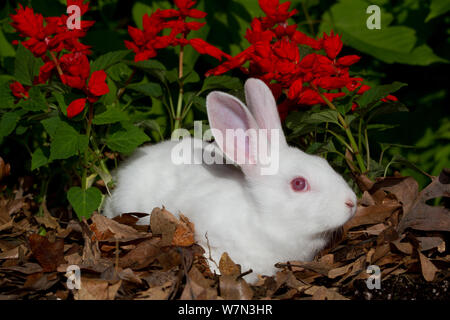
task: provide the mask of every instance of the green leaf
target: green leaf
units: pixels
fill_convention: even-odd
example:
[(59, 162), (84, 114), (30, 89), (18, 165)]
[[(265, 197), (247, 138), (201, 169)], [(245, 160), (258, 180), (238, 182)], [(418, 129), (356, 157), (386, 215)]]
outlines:
[(48, 164), (49, 161), (47, 156), (46, 156), (41, 148), (39, 148), (35, 150), (36, 151), (32, 154), (31, 169), (32, 171), (38, 168)]
[(61, 120), (57, 117), (53, 117), (42, 121), (41, 122), (52, 139), (50, 149), (50, 161), (61, 159), (66, 159), (73, 156), (85, 151), (88, 145), (88, 140), (87, 136), (79, 134), (74, 128), (67, 123)]
[(67, 115), (67, 105), (64, 98), (63, 94), (59, 93), (61, 92), (53, 91), (52, 94), (56, 100), (61, 111), (66, 117)]
[(388, 95), (394, 92), (407, 85), (407, 84), (399, 82), (395, 82), (388, 85), (380, 85), (373, 87), (364, 93), (361, 97), (356, 100), (360, 108), (366, 108), (370, 104), (374, 102), (378, 102), (380, 100), (384, 98)]
[(444, 62), (445, 60), (435, 55), (430, 48), (425, 45), (415, 48), (417, 40), (415, 29), (403, 26), (389, 26), (393, 19), (393, 15), (381, 8), (381, 29), (368, 29), (366, 23), (369, 16), (366, 12), (369, 3), (361, 0), (340, 0), (338, 3), (333, 5), (328, 11), (323, 14), (319, 34), (332, 30), (342, 35), (342, 39), (344, 43), (360, 51), (373, 56), (387, 63), (394, 63), (396, 62), (415, 65), (428, 65), (435, 62)]
[(6, 109), (13, 108), (16, 106), (14, 102), (15, 102), (15, 98), (12, 94), (9, 85), (12, 81), (14, 78), (8, 75), (1, 75), (0, 78), (0, 109)]
[(334, 123), (338, 125), (340, 125), (338, 118), (338, 112), (334, 110), (330, 110), (329, 109), (318, 112), (315, 112), (310, 115), (308, 119), (306, 119), (306, 122), (310, 124), (317, 124), (329, 122)]
[(32, 87), (29, 91), (29, 98), (27, 99), (23, 99), (17, 104), (25, 110), (30, 111), (36, 112), (39, 111), (45, 111), (48, 109), (46, 100), (44, 95), (41, 91), (40, 87), (34, 86), (36, 87)]
[(67, 194), (67, 198), (69, 202), (72, 206), (80, 221), (84, 218), (89, 219), (94, 211), (98, 209), (101, 203), (102, 199), (102, 194), (98, 188), (92, 187), (86, 190), (84, 190), (79, 187), (73, 187), (69, 189)]
[(242, 84), (239, 78), (223, 75), (225, 76), (211, 76), (205, 79), (202, 89), (202, 91), (220, 89), (226, 89), (233, 90), (242, 88)]
[(20, 113), (18, 112), (6, 112), (2, 117), (0, 121), (0, 139), (9, 135), (15, 128), (20, 118)]
[(398, 127), (399, 125), (380, 124), (379, 124), (371, 124), (367, 125), (367, 130), (374, 130), (383, 131)]
[(117, 51), (109, 52), (97, 58), (91, 65), (91, 73), (97, 71), (101, 70), (105, 70), (122, 61), (131, 51), (129, 50), (119, 50), (121, 51)]
[(148, 82), (146, 83), (139, 83), (128, 85), (127, 88), (151, 97), (159, 97), (163, 94), (161, 86), (157, 83)]
[(196, 83), (200, 81), (200, 77), (197, 72), (196, 72), (193, 70), (189, 72), (180, 80), (185, 84), (192, 83)]
[(430, 11), (430, 12), (427, 17), (426, 16), (425, 22), (427, 22), (432, 19), (445, 13), (450, 10), (450, 1), (446, 0), (431, 0)]
[(18, 47), (16, 54), (15, 66), (15, 70), (14, 75), (17, 81), (18, 81), (24, 85), (28, 85), (29, 86), (33, 85), (33, 81), (35, 76), (39, 75), (39, 69), (43, 64), (42, 60), (35, 57), (30, 51), (20, 44)]
[(123, 111), (116, 107), (108, 107), (106, 111), (100, 114), (96, 115), (95, 116), (93, 120), (93, 124), (98, 125), (103, 125), (110, 124), (123, 121), (127, 121), (128, 117), (127, 113)]
[(128, 65), (137, 68), (155, 77), (159, 80), (164, 83), (166, 82), (166, 69), (163, 64), (155, 60), (146, 60), (144, 61), (135, 62), (133, 61), (123, 61)]
[(55, 136), (56, 131), (58, 127), (63, 121), (62, 121), (57, 117), (50, 117), (52, 118), (45, 119), (41, 121), (41, 123), (44, 127), (47, 132), (50, 136), (50, 137), (54, 138)]
[(0, 49), (1, 47), (0, 53), (0, 57), (14, 57), (15, 53), (15, 51), (13, 47), (8, 40), (7, 40), (1, 27), (0, 28)]
[(127, 154), (131, 153), (135, 149), (143, 143), (151, 139), (140, 129), (132, 124), (124, 125), (124, 128), (109, 135), (106, 139), (106, 143), (109, 148), (114, 151), (122, 152)]

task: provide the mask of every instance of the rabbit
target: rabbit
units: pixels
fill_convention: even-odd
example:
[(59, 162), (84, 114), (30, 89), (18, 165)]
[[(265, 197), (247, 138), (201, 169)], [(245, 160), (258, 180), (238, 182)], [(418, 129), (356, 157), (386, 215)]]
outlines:
[[(259, 275), (273, 276), (276, 272), (275, 263), (291, 261), (311, 261), (319, 250), (325, 248), (330, 234), (352, 218), (356, 210), (356, 195), (341, 176), (321, 157), (307, 154), (297, 148), (291, 147), (286, 142), (274, 97), (271, 91), (263, 81), (251, 78), (245, 82), (245, 94), (248, 108), (238, 99), (226, 93), (214, 91), (207, 96), (207, 115), (216, 141), (210, 144), (199, 139), (185, 138), (181, 142), (192, 145), (196, 142), (198, 148), (211, 148), (210, 156), (220, 152), (230, 164), (175, 164), (171, 158), (173, 150), (180, 142), (166, 141), (154, 145), (142, 147), (118, 169), (116, 176), (117, 186), (105, 205), (104, 214), (109, 217), (131, 212), (151, 212), (153, 208), (163, 206), (171, 212), (184, 214), (195, 226), (195, 238), (215, 263), (209, 262), (212, 270), (218, 272), (217, 265), (223, 252), (227, 252), (233, 261), (241, 265), (242, 271), (254, 270), (244, 278), (251, 282), (257, 281)], [(267, 166), (257, 159), (256, 138), (226, 140), (226, 129), (241, 130), (252, 129), (263, 133), (260, 139), (269, 145), (277, 145), (278, 167), (275, 173), (262, 175), (262, 169)], [(237, 167), (239, 151), (245, 160)], [(278, 137), (270, 135), (268, 131), (279, 132)], [(149, 216), (142, 223), (149, 224)]]

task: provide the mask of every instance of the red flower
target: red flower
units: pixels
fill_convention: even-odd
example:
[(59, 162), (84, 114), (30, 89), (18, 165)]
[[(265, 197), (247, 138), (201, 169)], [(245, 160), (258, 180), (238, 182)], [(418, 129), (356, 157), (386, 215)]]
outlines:
[(312, 48), (316, 50), (320, 50), (322, 46), (322, 45), (321, 41), (316, 40), (299, 31), (296, 31), (293, 36), (293, 41), (297, 43), (298, 44), (303, 44), (311, 47)]
[[(171, 46), (178, 46), (183, 47), (190, 44), (195, 50), (201, 54), (207, 54), (220, 60), (224, 57), (229, 58), (231, 57), (202, 39), (188, 39), (187, 36), (192, 30), (198, 30), (206, 24), (204, 23), (192, 21), (187, 23), (186, 18), (204, 18), (206, 13), (196, 9), (192, 9), (196, 2), (191, 0), (176, 0), (175, 3), (179, 10), (171, 9), (157, 10), (149, 17), (146, 13), (143, 17), (143, 30), (129, 26), (128, 31), (133, 41), (125, 41), (126, 47), (134, 51), (136, 62), (150, 59), (156, 57), (158, 50)], [(172, 29), (169, 36), (160, 35), (164, 29)], [(181, 37), (177, 38), (181, 33)]]
[(198, 53), (202, 54), (206, 54), (211, 56), (219, 60), (222, 60), (222, 57), (229, 58), (230, 56), (214, 46), (213, 46), (202, 39), (198, 38), (194, 38), (196, 39), (191, 39), (190, 38), (189, 43)]
[(109, 88), (106, 82), (107, 75), (106, 75), (105, 71), (101, 70), (92, 73), (87, 86), (87, 90), (89, 97), (90, 102), (95, 102), (98, 98), (98, 97), (106, 94), (109, 92)]
[(388, 95), (388, 96), (382, 99), (381, 100), (381, 101), (386, 102), (392, 101), (394, 102), (398, 101), (398, 98), (392, 95)]
[(23, 85), (20, 83), (16, 81), (12, 83), (11, 83), (9, 87), (12, 92), (12, 94), (16, 97), (20, 99), (29, 97), (28, 89), (25, 89)]
[(327, 54), (330, 59), (335, 59), (336, 57), (340, 52), (343, 46), (343, 44), (339, 36), (334, 34), (333, 30), (328, 37), (325, 32), (323, 35), (323, 47), (325, 50)]
[(173, 18), (178, 17), (183, 19), (183, 20), (188, 17), (199, 19), (206, 17), (207, 13), (201, 11), (196, 9), (192, 9), (192, 8), (196, 3), (196, 1), (188, 0), (174, 0), (175, 4), (179, 9), (179, 10), (170, 9), (166, 10), (163, 10), (161, 13), (164, 18)]
[(67, 116), (68, 118), (72, 118), (76, 116), (81, 113), (84, 109), (86, 105), (86, 98), (82, 98), (80, 99), (74, 100), (74, 101), (70, 103), (67, 109)]
[[(47, 49), (48, 33), (44, 25), (44, 17), (40, 14), (35, 14), (32, 8), (27, 7), (23, 8), (21, 4), (19, 4), (19, 7), (16, 11), (16, 15), (11, 15), (12, 22), (11, 24), (22, 37), (29, 37), (29, 39), (21, 43), (32, 52), (36, 56), (41, 56), (45, 53)], [(14, 42), (16, 45), (17, 41)]]
[[(47, 50), (58, 52), (64, 49), (73, 52), (81, 52), (88, 53), (89, 47), (80, 43), (79, 38), (84, 37), (88, 28), (95, 23), (92, 21), (81, 21), (81, 30), (68, 30), (67, 23), (68, 16), (64, 15), (60, 17), (49, 17), (45, 18), (40, 14), (35, 14), (33, 9), (27, 7), (24, 9), (20, 4), (15, 15), (11, 15), (12, 22), (11, 24), (22, 37), (29, 39), (21, 43), (27, 48), (37, 57), (43, 57)], [(82, 15), (88, 10), (88, 3), (84, 4), (82, 0), (68, 0), (68, 6), (73, 4), (79, 6), (81, 10)], [(15, 45), (19, 41), (13, 41)]]
[(326, 76), (328, 77), (324, 77), (318, 78), (312, 81), (315, 85), (324, 89), (329, 90), (339, 89), (345, 87), (346, 85), (349, 81), (349, 79), (344, 77), (334, 77)]
[(337, 64), (341, 65), (339, 66), (347, 67), (352, 65), (356, 63), (360, 60), (360, 57), (356, 55), (350, 55), (342, 57), (337, 60)]
[(276, 23), (285, 23), (287, 19), (288, 19), (297, 13), (297, 10), (288, 11), (291, 4), (290, 2), (285, 2), (280, 5), (279, 0), (258, 0), (259, 4), (261, 8), (267, 16), (262, 19), (262, 22), (269, 28), (273, 27)]
[(294, 81), (291, 86), (288, 93), (288, 98), (292, 100), (293, 100), (299, 97), (303, 88), (303, 82), (301, 79), (297, 79), (299, 80)]
[(64, 75), (61, 75), (61, 79), (63, 83), (73, 88), (79, 89), (83, 89), (86, 85), (86, 81), (90, 74), (90, 64), (87, 56), (81, 53), (70, 53), (62, 56), (60, 60), (60, 65)]
[(92, 73), (87, 86), (86, 85), (83, 89), (87, 95), (87, 98), (83, 98), (72, 101), (69, 105), (67, 109), (67, 114), (68, 118), (72, 118), (76, 116), (81, 113), (84, 109), (88, 100), (90, 103), (94, 103), (100, 98), (98, 97), (104, 95), (109, 92), (109, 88), (106, 83), (106, 79), (107, 75), (103, 70), (99, 70)]

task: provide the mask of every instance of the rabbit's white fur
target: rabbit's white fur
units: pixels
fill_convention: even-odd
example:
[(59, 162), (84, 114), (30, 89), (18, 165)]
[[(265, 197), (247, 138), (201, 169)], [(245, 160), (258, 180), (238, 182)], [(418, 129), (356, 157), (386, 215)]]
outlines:
[[(275, 271), (274, 263), (298, 260), (303, 261), (311, 260), (317, 252), (327, 244), (327, 233), (341, 226), (355, 213), (356, 196), (341, 176), (336, 173), (323, 158), (306, 154), (300, 150), (287, 145), (283, 134), (280, 139), (279, 171), (274, 175), (260, 175), (255, 169), (259, 165), (242, 165), (242, 171), (232, 165), (208, 164), (176, 165), (171, 161), (172, 148), (179, 142), (168, 141), (138, 149), (136, 153), (121, 166), (116, 175), (117, 186), (105, 207), (104, 213), (110, 217), (129, 212), (151, 212), (153, 208), (164, 206), (173, 213), (181, 212), (195, 224), (196, 240), (207, 252), (210, 247), (212, 258), (218, 263), (223, 252), (227, 252), (235, 262), (241, 264), (243, 272), (251, 269), (255, 272), (247, 277), (253, 282), (256, 274), (273, 275)], [(225, 93), (213, 92), (207, 97), (207, 108), (211, 127), (220, 130), (231, 127), (243, 126), (247, 129), (255, 126), (268, 129), (282, 129), (274, 99), (269, 89), (261, 80), (249, 79), (245, 85), (247, 102), (255, 118), (239, 100)], [(307, 179), (310, 191), (296, 192), (291, 188), (290, 180), (300, 176)], [(351, 200), (355, 206), (351, 209), (345, 204)], [(182, 141), (188, 144), (194, 142), (190, 137)], [(141, 223), (149, 223), (148, 217)], [(210, 263), (211, 267), (216, 270), (215, 264)]]

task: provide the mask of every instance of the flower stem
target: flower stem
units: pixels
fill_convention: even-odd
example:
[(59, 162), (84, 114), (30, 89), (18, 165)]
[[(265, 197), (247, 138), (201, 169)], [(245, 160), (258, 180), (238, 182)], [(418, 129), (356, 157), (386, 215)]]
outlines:
[(179, 66), (179, 84), (180, 86), (178, 100), (176, 111), (175, 118), (174, 130), (179, 129), (181, 126), (182, 114), (181, 116), (182, 111), (183, 97), (184, 93), (183, 84), (181, 80), (183, 77), (184, 52), (184, 47), (180, 45)]
[[(87, 180), (87, 173), (89, 165), (88, 156), (89, 148), (86, 148), (84, 156), (84, 165), (82, 179), (82, 187), (85, 191), (86, 190), (88, 189)], [(91, 103), (89, 101), (89, 113), (87, 127), (86, 131), (86, 135), (88, 138), (88, 143), (90, 140), (91, 132), (93, 116), (93, 107)]]
[(60, 66), (59, 62), (56, 57), (52, 51), (49, 51), (51, 57), (56, 66), (59, 76), (61, 77), (63, 76), (63, 72)]
[(354, 155), (355, 156), (359, 166), (361, 173), (365, 173), (367, 170), (363, 159), (357, 144), (352, 134), (349, 126), (345, 120), (342, 116), (337, 110), (336, 106), (324, 95), (322, 94), (314, 84), (312, 84), (312, 86), (330, 108), (330, 109), (334, 110), (338, 112), (338, 119), (345, 131), (349, 140), (351, 146), (353, 150), (351, 150)]

